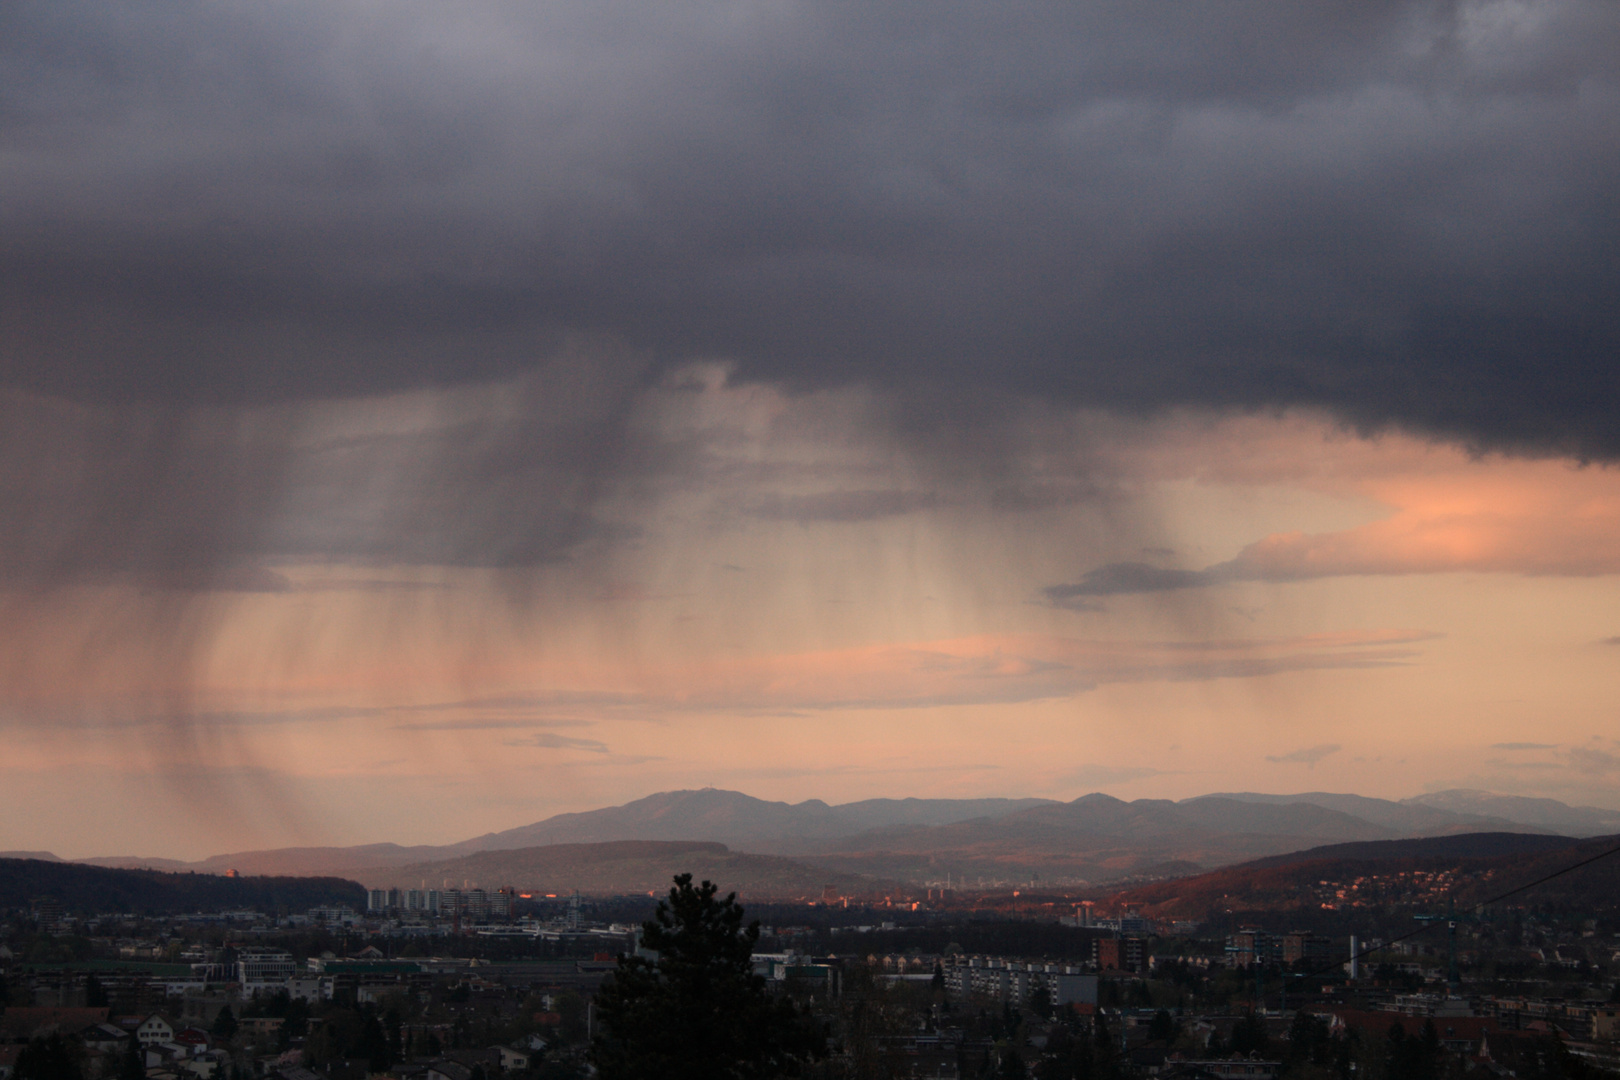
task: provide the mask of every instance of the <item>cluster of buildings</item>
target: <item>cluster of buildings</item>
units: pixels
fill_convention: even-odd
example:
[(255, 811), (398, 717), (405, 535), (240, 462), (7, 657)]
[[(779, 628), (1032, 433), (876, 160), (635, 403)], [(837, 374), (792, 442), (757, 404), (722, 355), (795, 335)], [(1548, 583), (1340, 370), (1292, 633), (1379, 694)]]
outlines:
[(1112, 916), (1100, 916), (1095, 913), (1095, 904), (1091, 901), (1084, 901), (1074, 905), (1074, 914), (1059, 916), (1059, 924), (1109, 933), (1117, 937), (1144, 939), (1155, 934), (1183, 937), (1195, 935), (1201, 926), (1197, 921), (1183, 919), (1150, 920), (1134, 909), (1127, 908)]
[(1098, 1000), (1098, 974), (1084, 972), (1075, 966), (978, 956), (952, 956), (941, 962), (945, 990), (953, 997), (983, 996), (1005, 1003), (1022, 1004), (1040, 989), (1045, 991), (1052, 1005), (1063, 1006), (1082, 1003), (1095, 1006)]
[[(581, 1056), (589, 1037), (592, 994), (620, 955), (640, 949), (634, 927), (584, 925), (577, 897), (549, 923), (513, 918), (513, 890), (372, 890), (362, 912), (338, 906), (296, 916), (233, 912), (175, 918), (165, 932), (146, 923), (123, 928), (144, 938), (94, 937), (87, 920), (64, 932), (87, 938), (110, 963), (96, 974), (97, 1011), (85, 968), (16, 967), (8, 973), (14, 1005), (0, 1019), (0, 1080), (22, 1039), (55, 1030), (85, 1047), (88, 1080), (113, 1080), (117, 1062), (133, 1048), (149, 1080), (240, 1080), (245, 1061), (256, 1080), (366, 1080), (379, 1071), (362, 1063), (343, 1076), (278, 1018), (259, 1014), (294, 1003), (315, 1022), (369, 1005), (409, 1015), (404, 1053), (386, 1071), (395, 1080), (491, 1080), (527, 1068), (537, 1047), (523, 1042), (542, 1024), (540, 1043)], [(1445, 1051), (1501, 1077), (1520, 1048), (1550, 1037), (1600, 1067), (1620, 1072), (1620, 1002), (1544, 996), (1461, 996), (1428, 966), (1410, 965), (1436, 992), (1411, 993), (1412, 978), (1348, 978), (1279, 990), (1275, 968), (1338, 966), (1344, 942), (1305, 931), (1250, 926), (1193, 944), (1150, 940), (1167, 929), (1128, 910), (1105, 919), (1078, 905), (1070, 925), (1085, 925), (1090, 955), (1069, 951), (1067, 964), (1008, 955), (871, 955), (854, 943), (898, 928), (892, 920), (866, 926), (790, 927), (766, 934), (768, 951), (753, 956), (753, 967), (771, 986), (810, 1001), (828, 1023), (857, 1004), (869, 977), (943, 992), (896, 994), (920, 1010), (915, 1031), (881, 1036), (882, 1052), (921, 1076), (974, 1076), (1014, 1039), (1027, 1062), (1053, 1055), (1042, 1040), (1069, 1038), (1078, 1018), (1103, 1016), (1132, 1073), (1172, 1080), (1273, 1080), (1282, 1064), (1262, 1054), (1231, 1055), (1254, 993), (1275, 1057), (1298, 1011), (1319, 1015), (1333, 1032), (1385, 1038), (1395, 1022), (1413, 1033), (1432, 1020)], [(1528, 958), (1539, 940), (1547, 983), (1572, 986), (1620, 961), (1620, 940), (1610, 942), (1590, 923), (1572, 930), (1531, 926), (1512, 946)], [(402, 949), (399, 936), (443, 933), (455, 921), (454, 949), (488, 956), (573, 955), (574, 959), (390, 958), (384, 951), (424, 953), (439, 946), (422, 938)], [(1221, 1009), (1176, 1011), (1174, 1040), (1162, 1038), (1162, 1012), (1145, 1004), (1199, 985)], [(273, 926), (314, 924), (355, 929), (349, 934), (259, 937)], [(273, 943), (320, 948), (341, 938), (346, 956), (296, 954)], [(565, 946), (528, 949), (479, 938), (545, 938)], [(61, 911), (43, 902), (34, 907), (35, 928), (58, 926)], [(236, 1010), (242, 1032), (222, 1038), (216, 1021), (224, 1008)], [(470, 1016), (497, 1046), (466, 1043), (464, 1020)], [(551, 1028), (572, 1007), (571, 1034)], [(1579, 978), (1564, 971), (1566, 952), (1583, 969)], [(1200, 954), (1171, 958), (1171, 946)], [(1072, 951), (1076, 935), (1058, 935)], [(1226, 969), (1257, 969), (1237, 978)]]
[(1245, 927), (1225, 939), (1225, 957), (1229, 966), (1247, 968), (1257, 963), (1267, 966), (1279, 964), (1290, 967), (1301, 961), (1313, 962), (1328, 961), (1334, 948), (1328, 938), (1305, 931), (1292, 931), (1280, 934), (1253, 927)]
[(784, 991), (796, 986), (819, 993), (824, 1000), (837, 997), (842, 991), (842, 969), (840, 965), (798, 954), (781, 952), (777, 953), (756, 953), (752, 955), (753, 973), (761, 976), (774, 991)]
[(368, 889), (367, 905), (368, 913), (376, 915), (418, 915), (460, 919), (473, 922), (506, 921), (512, 919), (517, 893), (509, 886), (490, 892), (477, 888), (447, 888), (441, 889)]
[(11, 1006), (0, 1017), (0, 1077), (8, 1080), (21, 1048), (30, 1040), (58, 1036), (76, 1043), (87, 1080), (102, 1080), (118, 1075), (127, 1058), (132, 1054), (149, 1080), (212, 1080), (226, 1072), (233, 1058), (206, 1029), (158, 1013), (118, 1015), (106, 1007)]
[(378, 1000), (387, 994), (421, 986), (430, 981), (434, 968), (459, 969), (465, 961), (392, 960), (370, 946), (357, 957), (340, 958), (328, 954), (299, 963), (287, 951), (269, 948), (245, 947), (238, 950), (235, 963), (193, 963), (189, 977), (170, 977), (163, 983), (167, 998), (184, 1000), (195, 996), (224, 995), (250, 999), (286, 993), (289, 999), (308, 1002), (331, 1001), (345, 995), (359, 1002)]
[(1441, 1049), (1458, 1057), (1470, 1072), (1480, 1068), (1485, 1075), (1510, 1076), (1526, 1051), (1546, 1068), (1546, 1045), (1556, 1043), (1568, 1054), (1603, 1072), (1620, 1073), (1620, 1004), (1593, 1002), (1578, 1003), (1546, 1002), (1491, 996), (1464, 999), (1433, 994), (1400, 995), (1375, 1003), (1306, 1005), (1305, 1010), (1322, 1017), (1336, 1036), (1358, 1029), (1364, 1039), (1385, 1037), (1393, 1024), (1402, 1024), (1410, 1034), (1419, 1034), (1425, 1024), (1432, 1023)]
[(1322, 879), (1308, 888), (1322, 910), (1337, 910), (1347, 908), (1387, 907), (1393, 904), (1412, 906), (1444, 904), (1452, 896), (1461, 880), (1475, 877), (1449, 869), (1435, 870), (1410, 869), (1352, 877), (1341, 881)]

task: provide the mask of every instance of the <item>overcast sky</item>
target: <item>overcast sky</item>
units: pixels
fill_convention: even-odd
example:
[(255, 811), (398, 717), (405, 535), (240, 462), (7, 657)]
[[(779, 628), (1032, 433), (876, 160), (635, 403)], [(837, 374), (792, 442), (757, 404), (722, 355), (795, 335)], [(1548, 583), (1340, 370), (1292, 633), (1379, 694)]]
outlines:
[(1347, 790), (1396, 797), (1467, 785), (1614, 805), (1620, 473), (1620, 11), (1608, 2), (1097, 4), (86, 2), (0, 5), (0, 718), (9, 750), (0, 772), (40, 813), (0, 824), (0, 847), (166, 854), (295, 841), (449, 840), (672, 787), (717, 784), (781, 798), (946, 794), (1185, 796), (1218, 789)]

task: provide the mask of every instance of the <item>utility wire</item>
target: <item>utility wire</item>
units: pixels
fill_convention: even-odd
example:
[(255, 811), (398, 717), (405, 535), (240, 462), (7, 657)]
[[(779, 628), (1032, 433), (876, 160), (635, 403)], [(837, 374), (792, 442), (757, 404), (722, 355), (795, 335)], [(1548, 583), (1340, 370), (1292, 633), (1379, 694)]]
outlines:
[(1553, 879), (1597, 861), (1620, 851), (1620, 845), (1605, 850), (1554, 872), (1527, 884), (1481, 902), (1475, 906), (1482, 907), (1496, 903), (1542, 884)]
[[(1480, 902), (1474, 907), (1482, 908), (1502, 901), (1578, 869), (1620, 852), (1619, 844), (1530, 882)], [(1420, 935), (1433, 928), (1436, 923), (1427, 923), (1408, 933), (1384, 941), (1377, 945), (1352, 954), (1350, 960), (1359, 960), (1392, 945)], [(1291, 977), (1310, 978), (1342, 968), (1344, 960)], [(1290, 973), (1284, 972), (1284, 979), (1290, 977)]]

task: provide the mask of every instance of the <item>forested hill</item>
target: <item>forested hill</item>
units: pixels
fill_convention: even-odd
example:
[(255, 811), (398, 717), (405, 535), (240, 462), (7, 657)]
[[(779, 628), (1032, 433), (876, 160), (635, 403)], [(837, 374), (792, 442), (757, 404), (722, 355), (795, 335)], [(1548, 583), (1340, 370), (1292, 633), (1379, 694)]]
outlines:
[(1493, 858), (1501, 856), (1535, 856), (1576, 848), (1582, 842), (1567, 836), (1520, 833), (1485, 832), (1457, 834), (1427, 838), (1372, 841), (1327, 845), (1251, 861), (1232, 869), (1259, 869), (1335, 860), (1371, 861), (1397, 859), (1448, 858)]
[(304, 911), (313, 906), (338, 904), (364, 908), (366, 892), (359, 883), (335, 877), (225, 877), (206, 874), (116, 869), (32, 859), (0, 858), (0, 910), (25, 907), (35, 900), (48, 897), (59, 902), (65, 913), (89, 915), (108, 912), (150, 914), (237, 909)]
[[(1514, 905), (1532, 905), (1560, 910), (1612, 911), (1620, 894), (1620, 835), (1557, 843), (1553, 839), (1485, 835), (1464, 843), (1465, 838), (1400, 842), (1387, 845), (1338, 845), (1133, 888), (1113, 896), (1113, 903), (1137, 905), (1148, 915), (1201, 918), (1244, 912), (1304, 912), (1353, 908), (1438, 907), (1452, 903), (1465, 909), (1522, 888), (1510, 898)], [(1549, 849), (1536, 851), (1537, 843), (1549, 844)]]

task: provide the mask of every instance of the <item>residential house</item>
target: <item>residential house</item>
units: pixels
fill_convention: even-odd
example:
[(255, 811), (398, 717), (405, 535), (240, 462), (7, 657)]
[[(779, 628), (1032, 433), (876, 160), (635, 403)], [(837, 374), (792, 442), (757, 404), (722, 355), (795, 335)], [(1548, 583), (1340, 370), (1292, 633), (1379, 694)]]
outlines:
[(471, 1080), (472, 1072), (471, 1068), (458, 1062), (446, 1060), (432, 1062), (428, 1067), (426, 1073), (426, 1080)]
[(1592, 1039), (1605, 1042), (1620, 1040), (1620, 1005), (1605, 1004), (1594, 1007), (1592, 1015)]
[(176, 1071), (181, 1063), (189, 1059), (193, 1053), (193, 1048), (175, 1042), (150, 1043), (142, 1048), (143, 1059), (149, 1074), (154, 1069)]
[(175, 1025), (160, 1014), (153, 1013), (141, 1022), (134, 1033), (142, 1048), (173, 1042), (176, 1031)]
[(123, 1051), (129, 1043), (131, 1037), (130, 1033), (115, 1024), (105, 1022), (87, 1026), (77, 1034), (81, 1044), (88, 1049), (109, 1053), (117, 1053)]
[(209, 1050), (198, 1054), (180, 1064), (178, 1068), (198, 1080), (210, 1080), (217, 1075), (222, 1075), (230, 1060), (228, 1052), (221, 1050)]
[(251, 1039), (273, 1038), (286, 1021), (284, 1017), (244, 1017), (239, 1020), (239, 1030)]
[(1447, 1050), (1471, 1056), (1479, 1054), (1484, 1041), (1490, 1033), (1499, 1030), (1499, 1022), (1493, 1017), (1444, 1017), (1438, 1016), (1433, 1019), (1442, 1046)]
[(490, 1048), (500, 1056), (500, 1068), (504, 1071), (520, 1071), (525, 1070), (529, 1067), (530, 1053), (526, 1050), (502, 1046)]

